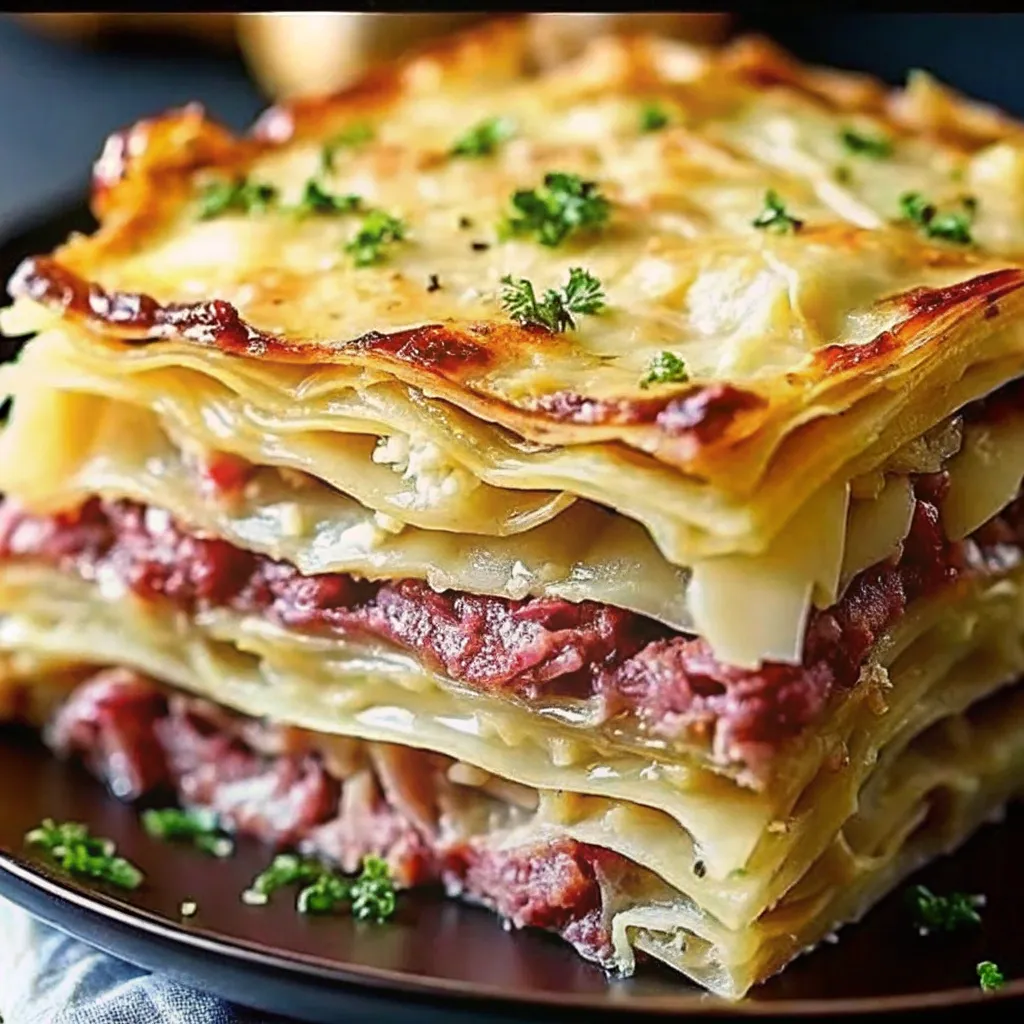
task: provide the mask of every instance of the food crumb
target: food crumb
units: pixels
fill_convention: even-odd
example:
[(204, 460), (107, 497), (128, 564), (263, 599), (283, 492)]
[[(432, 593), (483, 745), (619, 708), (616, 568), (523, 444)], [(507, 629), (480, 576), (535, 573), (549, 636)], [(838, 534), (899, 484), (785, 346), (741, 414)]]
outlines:
[(197, 902), (190, 900), (186, 900), (181, 903), (180, 908), (180, 913), (183, 918), (191, 918), (197, 913), (198, 907)]

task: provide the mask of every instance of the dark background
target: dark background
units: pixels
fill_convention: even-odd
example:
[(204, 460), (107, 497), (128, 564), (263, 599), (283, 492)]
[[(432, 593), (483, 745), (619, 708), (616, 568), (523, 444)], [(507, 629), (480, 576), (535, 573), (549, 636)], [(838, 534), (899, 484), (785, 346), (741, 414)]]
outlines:
[[(216, 117), (239, 129), (249, 124), (264, 102), (239, 59), (198, 49), (195, 43), (170, 40), (132, 41), (126, 46), (88, 50), (34, 36), (9, 20), (1, 19), (0, 34), (0, 236), (16, 222), (45, 208), (55, 198), (85, 191), (90, 165), (107, 134), (137, 119), (192, 100), (201, 100)], [(908, 68), (923, 67), (960, 89), (1024, 117), (1024, 14), (776, 14), (743, 16), (743, 27), (765, 32), (806, 60), (872, 72), (893, 84), (901, 83)]]
[[(198, 49), (195, 43), (161, 39), (144, 42), (134, 37), (127, 46), (84, 49), (35, 36), (5, 18), (0, 20), (0, 243), (20, 226), (44, 216), (49, 208), (85, 194), (91, 165), (107, 134), (139, 118), (197, 99), (213, 114), (236, 129), (244, 128), (265, 104), (240, 59)], [(998, 105), (1024, 119), (1024, 14), (822, 14), (744, 16), (740, 28), (764, 32), (807, 61), (870, 72), (895, 85), (903, 81), (908, 68), (921, 67), (966, 93)], [(428, 1024), (444, 1019), (443, 1011), (382, 1009), (377, 1023), (413, 1019)], [(345, 1002), (339, 998), (339, 1020), (346, 1016)], [(523, 1017), (539, 1024), (540, 1016)]]

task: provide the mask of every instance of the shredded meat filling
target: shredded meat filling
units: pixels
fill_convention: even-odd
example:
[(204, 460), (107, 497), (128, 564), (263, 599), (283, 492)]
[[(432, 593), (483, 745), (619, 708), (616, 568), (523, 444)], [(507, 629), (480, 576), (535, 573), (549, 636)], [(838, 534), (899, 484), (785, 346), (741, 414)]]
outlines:
[(948, 479), (941, 473), (914, 477), (916, 503), (911, 528), (899, 557), (859, 573), (836, 606), (811, 614), (802, 664), (766, 663), (754, 671), (721, 663), (705, 641), (680, 634), (637, 614), (595, 603), (541, 598), (518, 600), (456, 592), (437, 593), (421, 580), (371, 582), (338, 573), (304, 576), (293, 567), (216, 539), (193, 536), (162, 511), (123, 501), (90, 500), (74, 511), (50, 516), (34, 516), (8, 500), (0, 509), (0, 557), (38, 559), (91, 578), (101, 569), (115, 574), (142, 599), (166, 600), (183, 609), (226, 608), (242, 613), (265, 615), (288, 627), (317, 633), (381, 639), (411, 651), (428, 666), (473, 687), (530, 701), (564, 695), (600, 701), (606, 716), (629, 715), (645, 730), (670, 738), (696, 731), (708, 734), (718, 758), (756, 764), (821, 715), (832, 694), (855, 683), (872, 645), (902, 614), (907, 603), (987, 564), (988, 548), (998, 543), (1004, 565), (1008, 546), (1019, 547), (1024, 538), (1021, 498), (963, 543), (946, 540), (938, 504)]
[(329, 859), (348, 871), (356, 871), (363, 856), (372, 853), (386, 858), (397, 883), (404, 887), (441, 883), (448, 893), (491, 908), (516, 927), (537, 927), (558, 933), (587, 958), (608, 963), (612, 950), (599, 878), (627, 873), (631, 866), (619, 854), (564, 838), (555, 842), (508, 846), (485, 835), (465, 835), (444, 821), (439, 828), (422, 815), (424, 786), (453, 787), (444, 773), (451, 761), (426, 752), (374, 743), (364, 757), (351, 759), (344, 774), (332, 774), (311, 733), (264, 724), (233, 714), (203, 700), (167, 693), (147, 679), (127, 669), (108, 669), (81, 684), (58, 710), (46, 730), (47, 743), (62, 756), (77, 756), (122, 799), (134, 800), (160, 790), (172, 792), (184, 806), (213, 809), (225, 827), (278, 847), (294, 847)]

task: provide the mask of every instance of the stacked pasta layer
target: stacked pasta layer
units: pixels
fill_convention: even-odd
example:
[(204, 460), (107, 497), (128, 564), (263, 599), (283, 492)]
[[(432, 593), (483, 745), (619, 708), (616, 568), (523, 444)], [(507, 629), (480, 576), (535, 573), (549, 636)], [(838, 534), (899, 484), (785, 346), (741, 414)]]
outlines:
[(436, 882), (519, 925), (551, 929), (599, 964), (630, 973), (640, 952), (663, 960), (715, 992), (734, 999), (869, 906), (926, 859), (953, 847), (1024, 786), (1022, 545), (1024, 541), (1024, 327), (1024, 132), (998, 113), (963, 101), (921, 74), (895, 95), (861, 77), (802, 68), (761, 40), (708, 51), (654, 38), (606, 38), (569, 65), (536, 72), (521, 23), (495, 23), (378, 73), (343, 96), (271, 109), (248, 136), (236, 139), (193, 107), (142, 123), (108, 141), (93, 178), (98, 231), (24, 263), (11, 281), (5, 332), (35, 335), (1, 377), (14, 409), (0, 440), (0, 648), (8, 711), (41, 720), (57, 753), (79, 756), (125, 800), (168, 785), (236, 830), (355, 866), (367, 852), (383, 854), (402, 885)]

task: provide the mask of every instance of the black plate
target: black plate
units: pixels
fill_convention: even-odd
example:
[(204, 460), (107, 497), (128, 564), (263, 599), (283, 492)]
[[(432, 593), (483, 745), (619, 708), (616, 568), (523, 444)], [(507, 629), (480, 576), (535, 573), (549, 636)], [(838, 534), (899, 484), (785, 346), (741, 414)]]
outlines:
[[(695, 1017), (725, 1014), (816, 1017), (934, 1010), (951, 1005), (970, 1006), (972, 1015), (1021, 1007), (1024, 980), (1010, 982), (1000, 993), (982, 995), (975, 982), (975, 964), (984, 958), (998, 962), (1008, 977), (1024, 979), (1024, 888), (1018, 884), (1024, 856), (1024, 813), (1016, 813), (1005, 826), (985, 828), (960, 854), (932, 865), (919, 879), (939, 891), (983, 891), (988, 898), (982, 928), (946, 937), (918, 938), (899, 893), (880, 904), (862, 924), (844, 929), (840, 941), (803, 958), (736, 1007), (708, 997), (665, 968), (653, 965), (628, 981), (611, 981), (556, 939), (541, 933), (507, 933), (489, 913), (446, 901), (430, 893), (403, 896), (397, 918), (384, 926), (362, 925), (347, 919), (311, 919), (297, 914), (286, 898), (261, 908), (245, 906), (238, 897), (267, 861), (267, 851), (254, 843), (241, 843), (234, 858), (218, 862), (189, 848), (148, 839), (133, 809), (119, 804), (79, 768), (52, 760), (35, 740), (16, 730), (0, 730), (0, 778), (5, 782), (0, 811), (0, 893), (61, 930), (146, 969), (162, 971), (242, 1005), (322, 1024), (345, 1020), (415, 1019), (422, 1024), (467, 1019), (543, 1021), (614, 1013)], [(23, 848), (24, 833), (45, 817), (88, 822), (95, 834), (111, 837), (146, 873), (146, 883), (134, 893), (105, 892), (59, 875)], [(48, 251), (72, 230), (88, 229), (91, 219), (82, 204), (72, 204), (0, 245), (0, 274), (5, 279), (23, 255)], [(178, 908), (184, 899), (197, 901), (199, 914), (183, 923)]]

